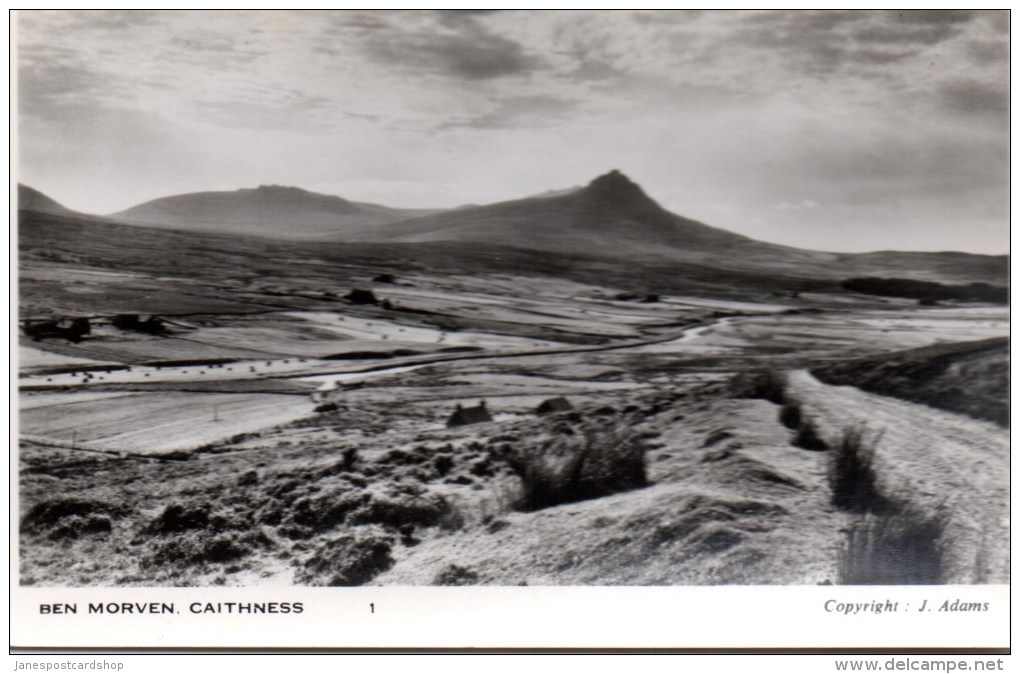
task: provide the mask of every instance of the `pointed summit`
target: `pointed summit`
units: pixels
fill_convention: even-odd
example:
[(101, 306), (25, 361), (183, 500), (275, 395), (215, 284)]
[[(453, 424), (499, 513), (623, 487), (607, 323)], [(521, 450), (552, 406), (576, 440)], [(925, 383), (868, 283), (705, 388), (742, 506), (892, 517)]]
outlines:
[(663, 211), (661, 207), (644, 192), (640, 186), (618, 170), (615, 169), (594, 179), (580, 193), (588, 198), (596, 200), (616, 209), (628, 211), (636, 215), (641, 214), (647, 215)]

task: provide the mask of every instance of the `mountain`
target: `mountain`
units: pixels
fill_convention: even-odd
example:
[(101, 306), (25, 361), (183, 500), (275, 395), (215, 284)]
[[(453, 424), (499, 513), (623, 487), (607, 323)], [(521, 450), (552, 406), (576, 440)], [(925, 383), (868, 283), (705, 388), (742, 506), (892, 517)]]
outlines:
[(156, 199), (108, 216), (111, 219), (129, 224), (213, 233), (226, 233), (288, 239), (348, 238), (369, 231), (374, 226), (429, 214), (436, 211), (420, 209), (399, 209), (373, 204), (354, 202), (335, 196), (316, 193), (293, 187), (266, 185), (257, 188), (228, 191), (192, 193)]
[(84, 214), (65, 207), (53, 199), (33, 188), (19, 183), (18, 188), (18, 211), (25, 211), (70, 217), (89, 217)]
[[(668, 212), (623, 174), (614, 170), (591, 181), (588, 186), (483, 206), (468, 206), (446, 211), (399, 209), (347, 200), (291, 187), (268, 186), (234, 191), (187, 194), (150, 201), (107, 218), (121, 224), (226, 236), (252, 236), (324, 244), (330, 242), (367, 244), (374, 250), (401, 250), (403, 255), (458, 258), (464, 267), (463, 255), (503, 266), (516, 261), (550, 273), (575, 265), (636, 272), (643, 270), (689, 278), (695, 273), (721, 279), (727, 274), (762, 279), (841, 279), (864, 276), (905, 278), (953, 283), (986, 282), (1007, 285), (1009, 257), (950, 252), (936, 253), (888, 251), (860, 254), (811, 251), (759, 241)], [(100, 218), (71, 211), (29, 187), (18, 186), (22, 212), (97, 222)], [(21, 218), (24, 223), (38, 225), (39, 219)]]
[(450, 241), (519, 247), (560, 253), (620, 258), (665, 258), (698, 262), (730, 258), (736, 264), (815, 263), (822, 264), (835, 258), (832, 254), (808, 251), (761, 242), (671, 213), (654, 201), (635, 183), (617, 170), (593, 179), (585, 188), (477, 207), (459, 209), (373, 228), (368, 240), (412, 243)]

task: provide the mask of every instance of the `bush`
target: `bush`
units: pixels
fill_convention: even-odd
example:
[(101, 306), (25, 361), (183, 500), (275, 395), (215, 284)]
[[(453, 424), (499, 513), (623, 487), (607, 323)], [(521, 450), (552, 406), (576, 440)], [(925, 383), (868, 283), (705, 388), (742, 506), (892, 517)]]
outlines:
[(396, 529), (408, 524), (426, 527), (440, 525), (453, 509), (444, 498), (436, 494), (424, 493), (419, 495), (408, 494), (375, 495), (351, 515), (351, 522), (359, 524), (378, 524)]
[(167, 506), (157, 518), (151, 522), (147, 529), (148, 533), (163, 534), (181, 532), (194, 529), (203, 529), (209, 526), (209, 520), (210, 504), (203, 504), (192, 507), (179, 504), (172, 504)]
[(866, 513), (861, 515), (849, 530), (838, 560), (839, 583), (849, 585), (922, 585), (946, 583), (944, 534), (949, 519), (941, 509), (929, 514), (914, 506), (898, 504), (888, 507), (883, 513)]
[(307, 527), (315, 531), (321, 531), (335, 527), (345, 522), (351, 513), (364, 506), (369, 500), (368, 494), (360, 490), (342, 489), (336, 490), (331, 490), (326, 493), (313, 496), (307, 496), (297, 499), (291, 504), (289, 513), (286, 518), (286, 523)]
[(476, 572), (461, 566), (454, 564), (450, 564), (438, 573), (434, 578), (431, 584), (437, 586), (461, 586), (474, 585), (478, 584), (479, 576)]
[(874, 466), (875, 451), (880, 435), (869, 441), (865, 439), (863, 426), (844, 430), (839, 443), (832, 453), (828, 473), (829, 481), (832, 493), (832, 502), (835, 506), (854, 512), (880, 511), (885, 505), (885, 500), (878, 488), (877, 473)]
[(214, 513), (212, 504), (202, 503), (197, 505), (169, 504), (161, 514), (151, 521), (144, 531), (149, 534), (166, 535), (199, 530), (208, 530), (214, 532), (221, 532), (231, 530), (248, 530), (253, 524), (249, 515), (223, 510)]
[(432, 463), (433, 469), (441, 476), (447, 476), (454, 466), (454, 461), (452, 456), (448, 454), (439, 454), (434, 457)]
[(645, 447), (640, 439), (621, 427), (585, 428), (580, 437), (557, 436), (541, 446), (519, 451), (509, 457), (510, 464), (522, 481), (522, 498), (518, 508), (528, 511), (536, 510), (560, 504), (595, 498), (647, 486)]
[(93, 521), (90, 526), (102, 526), (94, 523), (96, 517), (104, 516), (108, 519), (124, 516), (129, 511), (122, 506), (100, 501), (70, 498), (59, 498), (41, 502), (32, 507), (21, 521), (21, 531), (28, 533), (41, 533), (52, 529), (51, 536), (67, 521), (73, 521), (68, 530), (56, 535), (62, 537), (71, 530), (86, 526), (84, 522)]
[(378, 304), (379, 302), (372, 290), (354, 288), (344, 298), (354, 304)]
[(73, 515), (64, 519), (50, 531), (48, 536), (51, 540), (76, 539), (86, 534), (105, 533), (112, 531), (112, 523), (109, 517), (104, 515), (90, 514), (86, 516)]
[(814, 423), (809, 420), (802, 420), (795, 436), (792, 442), (794, 446), (813, 451), (824, 451), (828, 449), (828, 445), (820, 436)]
[(365, 584), (381, 573), (392, 567), (394, 561), (391, 555), (392, 543), (390, 538), (373, 533), (346, 534), (328, 542), (320, 548), (304, 563), (304, 567), (297, 573), (295, 578), (298, 583), (309, 585), (348, 586), (356, 586)]
[(232, 562), (251, 554), (257, 547), (267, 547), (272, 545), (272, 541), (262, 532), (245, 532), (214, 533), (209, 531), (201, 531), (176, 536), (155, 544), (151, 553), (142, 559), (142, 567), (166, 566), (199, 565)]
[(258, 483), (258, 473), (254, 470), (249, 470), (244, 473), (238, 478), (237, 483), (240, 486), (250, 486)]
[(785, 401), (786, 380), (782, 373), (769, 370), (749, 373), (740, 373), (730, 381), (731, 396), (737, 398), (765, 399), (776, 404), (782, 405)]

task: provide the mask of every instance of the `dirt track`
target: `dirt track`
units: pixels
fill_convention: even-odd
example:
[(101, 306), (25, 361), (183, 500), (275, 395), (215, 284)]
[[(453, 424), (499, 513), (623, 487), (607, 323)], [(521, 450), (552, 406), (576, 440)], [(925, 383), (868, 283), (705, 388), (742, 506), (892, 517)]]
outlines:
[(978, 580), (961, 574), (972, 573), (978, 553), (984, 546), (989, 578), (979, 582), (1009, 583), (1009, 432), (991, 423), (900, 400), (868, 393), (853, 387), (824, 385), (804, 370), (789, 374), (789, 392), (816, 421), (826, 439), (836, 440), (843, 429), (864, 424), (870, 437), (882, 432), (876, 452), (876, 462), (882, 488), (888, 494), (933, 509), (944, 505), (951, 517), (947, 535), (952, 544), (949, 555), (958, 583)]

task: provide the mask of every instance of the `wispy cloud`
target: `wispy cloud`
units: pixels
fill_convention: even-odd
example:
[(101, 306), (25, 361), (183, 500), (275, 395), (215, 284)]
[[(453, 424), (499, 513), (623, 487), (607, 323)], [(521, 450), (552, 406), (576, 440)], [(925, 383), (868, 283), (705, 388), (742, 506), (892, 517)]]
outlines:
[(576, 109), (578, 102), (567, 99), (545, 95), (527, 95), (499, 97), (492, 99), (490, 109), (480, 114), (461, 119), (448, 120), (438, 125), (439, 129), (471, 128), (480, 129), (502, 129), (519, 127), (538, 128), (557, 125), (567, 114)]
[(444, 12), (438, 14), (435, 24), (419, 30), (410, 31), (392, 28), (367, 40), (364, 46), (369, 57), (386, 65), (404, 68), (412, 72), (472, 80), (484, 80), (528, 73), (541, 64), (541, 58), (528, 52), (522, 44), (492, 32), (480, 22), (476, 13)]

